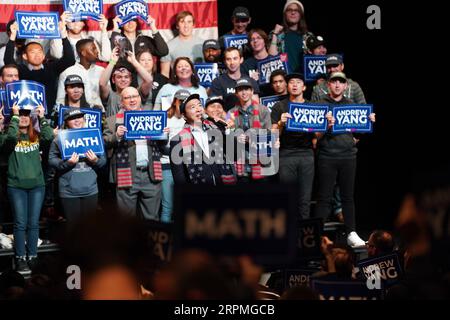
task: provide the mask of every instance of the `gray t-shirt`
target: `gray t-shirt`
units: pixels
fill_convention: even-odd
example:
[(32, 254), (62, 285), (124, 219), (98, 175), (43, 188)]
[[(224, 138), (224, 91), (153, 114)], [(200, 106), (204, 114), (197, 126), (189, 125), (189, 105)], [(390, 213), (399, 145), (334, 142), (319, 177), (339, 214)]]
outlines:
[(106, 105), (106, 117), (108, 117), (117, 114), (120, 109), (120, 105), (121, 99), (120, 95), (115, 92), (116, 91), (111, 90), (109, 94), (108, 99)]
[(189, 57), (193, 63), (199, 63), (203, 61), (203, 57), (202, 46), (204, 41), (199, 38), (194, 36), (189, 40), (182, 40), (177, 36), (168, 42), (169, 54), (161, 58), (161, 62), (174, 62), (176, 58), (181, 57)]

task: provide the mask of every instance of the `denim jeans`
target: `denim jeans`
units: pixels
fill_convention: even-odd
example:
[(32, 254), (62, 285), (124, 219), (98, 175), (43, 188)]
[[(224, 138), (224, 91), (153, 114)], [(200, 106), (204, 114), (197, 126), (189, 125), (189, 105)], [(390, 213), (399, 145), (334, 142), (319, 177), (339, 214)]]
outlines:
[(11, 187), (8, 186), (8, 194), (14, 215), (14, 244), (16, 257), (24, 258), (28, 254), (29, 257), (37, 256), (37, 245), (39, 234), (39, 218), (45, 194), (45, 187), (42, 186), (31, 189), (23, 189)]
[(171, 222), (172, 217), (173, 205), (173, 197), (174, 181), (170, 167), (169, 169), (163, 169), (162, 193), (162, 202), (161, 221), (167, 223)]

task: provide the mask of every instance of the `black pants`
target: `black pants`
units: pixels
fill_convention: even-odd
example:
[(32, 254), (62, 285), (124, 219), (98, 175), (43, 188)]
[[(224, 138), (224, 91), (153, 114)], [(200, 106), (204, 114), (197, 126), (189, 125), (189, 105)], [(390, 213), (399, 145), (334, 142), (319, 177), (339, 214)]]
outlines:
[(354, 194), (354, 189), (356, 170), (356, 159), (319, 159), (317, 172), (318, 176), (318, 186), (317, 203), (314, 216), (326, 219), (332, 210), (334, 185), (336, 181), (339, 188), (342, 202), (342, 207), (344, 215), (344, 222), (349, 231), (355, 231), (355, 217)]
[(292, 184), (297, 184), (299, 188), (299, 219), (306, 219), (310, 218), (310, 205), (314, 176), (314, 155), (312, 150), (305, 150), (294, 154), (290, 153), (289, 156), (284, 156), (280, 153), (280, 158), (279, 175), (281, 183)]
[(95, 213), (97, 208), (98, 198), (98, 194), (93, 195), (85, 197), (69, 198), (61, 198), (61, 202), (64, 212), (66, 218), (68, 223), (71, 223), (80, 218), (84, 215), (89, 214)]

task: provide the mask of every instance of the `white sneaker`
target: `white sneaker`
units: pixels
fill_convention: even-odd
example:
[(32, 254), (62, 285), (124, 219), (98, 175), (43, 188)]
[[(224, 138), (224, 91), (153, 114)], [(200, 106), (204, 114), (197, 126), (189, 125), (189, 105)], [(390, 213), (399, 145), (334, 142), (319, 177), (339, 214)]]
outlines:
[(0, 247), (4, 249), (12, 249), (13, 247), (13, 243), (10, 237), (9, 237), (5, 234), (4, 233), (0, 233)]
[(365, 246), (366, 242), (360, 238), (356, 232), (354, 231), (350, 233), (347, 238), (347, 244), (352, 247), (360, 247)]

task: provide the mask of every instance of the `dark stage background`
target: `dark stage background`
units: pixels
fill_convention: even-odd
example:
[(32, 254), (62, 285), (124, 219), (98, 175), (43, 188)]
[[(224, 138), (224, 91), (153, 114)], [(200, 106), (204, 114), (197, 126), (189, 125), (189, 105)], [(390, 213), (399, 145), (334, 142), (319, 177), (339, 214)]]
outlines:
[[(360, 229), (369, 230), (376, 228), (393, 229), (393, 224), (403, 197), (412, 187), (412, 182), (416, 173), (449, 163), (444, 153), (448, 142), (444, 143), (446, 135), (445, 112), (440, 112), (424, 114), (423, 111), (439, 111), (439, 106), (431, 103), (433, 97), (445, 96), (446, 86), (438, 85), (442, 93), (435, 92), (433, 85), (434, 73), (438, 74), (434, 66), (427, 74), (424, 66), (426, 61), (425, 54), (434, 52), (433, 48), (440, 43), (429, 23), (425, 23), (425, 18), (438, 21), (439, 8), (431, 3), (418, 6), (407, 2), (367, 1), (322, 1), (304, 0), (305, 14), (309, 30), (324, 37), (329, 53), (344, 53), (345, 73), (360, 84), (369, 103), (373, 104), (377, 117), (373, 134), (365, 138), (359, 145), (356, 190), (355, 196), (357, 224)], [(272, 30), (276, 23), (282, 23), (282, 11), (286, 1), (269, 1), (262, 2), (227, 0), (218, 0), (219, 19), (219, 35), (232, 29), (230, 18), (234, 7), (239, 5), (248, 7), (253, 20), (249, 27), (259, 27), (268, 32)], [(369, 30), (366, 26), (366, 21), (369, 16), (366, 12), (368, 5), (377, 4), (381, 9), (381, 30)], [(441, 70), (438, 62), (437, 70)]]

